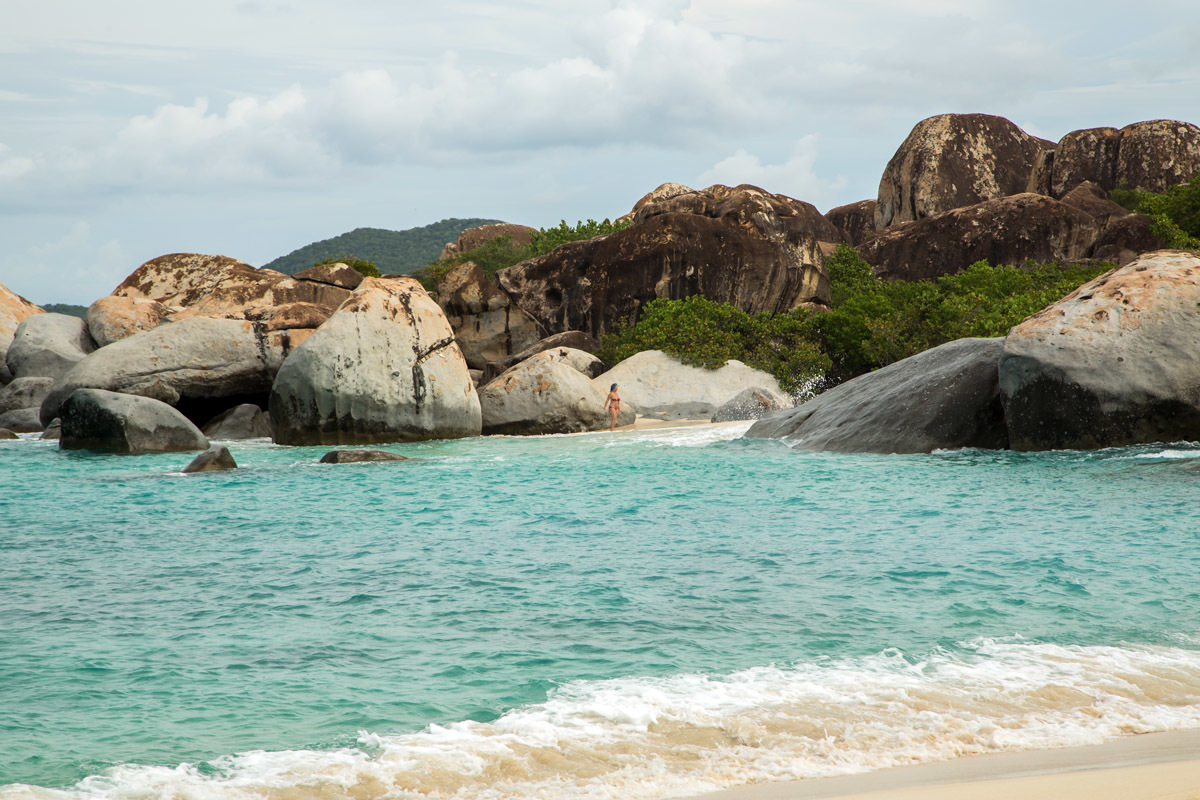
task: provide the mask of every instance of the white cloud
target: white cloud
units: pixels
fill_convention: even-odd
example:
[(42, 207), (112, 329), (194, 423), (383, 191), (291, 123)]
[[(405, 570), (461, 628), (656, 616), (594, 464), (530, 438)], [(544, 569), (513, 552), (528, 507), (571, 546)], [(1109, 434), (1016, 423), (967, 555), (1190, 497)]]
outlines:
[(724, 184), (728, 185), (753, 184), (774, 193), (783, 194), (810, 202), (827, 209), (848, 182), (843, 175), (831, 180), (819, 177), (815, 170), (818, 159), (818, 136), (810, 135), (798, 140), (788, 158), (781, 163), (775, 164), (764, 163), (761, 158), (741, 148), (698, 176), (697, 185)]
[(121, 278), (114, 279), (114, 275), (124, 275), (131, 271), (128, 266), (128, 255), (116, 239), (99, 239), (94, 235), (90, 223), (77, 219), (55, 238), (11, 255), (11, 269), (4, 269), (6, 286), (36, 302), (72, 302), (85, 304), (112, 291)]

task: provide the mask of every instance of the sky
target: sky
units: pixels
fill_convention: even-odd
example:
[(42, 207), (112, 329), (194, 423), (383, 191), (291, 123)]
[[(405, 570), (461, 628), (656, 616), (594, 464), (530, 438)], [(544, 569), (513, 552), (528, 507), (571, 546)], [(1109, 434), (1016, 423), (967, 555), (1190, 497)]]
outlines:
[(220, 253), (259, 266), (304, 245), (363, 226), (402, 230), (451, 217), (487, 217), (542, 227), (568, 220), (616, 218), (660, 183), (754, 185), (813, 203), (821, 210), (875, 196), (884, 166), (916, 122), (938, 113), (981, 112), (1007, 117), (1032, 134), (1056, 141), (1071, 130), (1166, 117), (1200, 123), (1200, 5), (1191, 0), (1012, 2), (991, 0), (514, 0), (502, 3), (467, 0), (207, 0), (203, 4), (163, 0), (0, 0), (0, 283), (38, 303), (87, 303), (108, 293), (144, 261), (171, 252)]

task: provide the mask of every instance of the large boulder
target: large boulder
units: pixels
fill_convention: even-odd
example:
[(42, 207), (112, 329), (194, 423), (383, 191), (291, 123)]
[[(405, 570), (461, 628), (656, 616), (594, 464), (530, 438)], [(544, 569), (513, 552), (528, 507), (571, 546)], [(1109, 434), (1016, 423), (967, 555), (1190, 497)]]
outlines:
[(510, 356), (504, 364), (505, 368), (513, 366), (542, 351), (563, 347), (579, 350), (592, 354), (598, 353), (602, 345), (595, 338), (581, 331), (568, 331), (549, 336)]
[(88, 307), (86, 319), (88, 331), (98, 346), (103, 347), (140, 332), (153, 329), (164, 322), (171, 313), (171, 309), (156, 300), (141, 298), (109, 295), (98, 299)]
[(469, 375), (467, 366), (444, 314), (416, 280), (409, 278), (385, 279), (367, 278), (317, 332), (293, 352), (279, 372), (271, 392), (269, 409), (274, 441), (286, 445), (363, 444), (479, 435), (481, 427), (479, 401)]
[(853, 246), (857, 246), (876, 235), (875, 213), (877, 206), (877, 200), (870, 199), (837, 207), (827, 212), (825, 216), (841, 235), (841, 240)]
[(536, 343), (544, 334), (537, 323), (529, 314), (513, 304), (508, 295), (503, 291), (473, 262), (466, 262), (450, 269), (438, 282), (437, 298), (453, 330), (457, 341), (469, 366), (476, 369), (484, 369), (488, 362), (505, 362), (512, 353), (518, 352)]
[(536, 357), (564, 364), (585, 375), (589, 380), (597, 377), (605, 372), (607, 368), (600, 359), (590, 353), (570, 347), (557, 347), (538, 352)]
[(22, 433), (41, 432), (44, 428), (40, 421), (39, 410), (36, 406), (26, 408), (16, 409), (0, 414), (0, 427)]
[(9, 383), (13, 377), (6, 364), (6, 354), (18, 326), (27, 318), (35, 314), (45, 313), (43, 309), (0, 284), (0, 386)]
[(787, 311), (803, 304), (828, 305), (828, 279), (823, 269), (817, 236), (838, 236), (830, 224), (812, 206), (747, 185), (732, 189), (721, 187), (675, 195), (664, 201), (644, 205), (634, 214), (632, 226), (612, 234), (565, 244), (546, 254), (520, 263), (498, 273), (499, 286), (550, 333), (577, 329), (599, 339), (637, 317), (640, 307), (657, 298), (679, 299), (699, 294), (718, 302), (735, 305), (750, 313)]
[(958, 272), (976, 261), (986, 260), (995, 265), (1019, 265), (1030, 259), (1037, 261), (1079, 261), (1087, 258), (1103, 226), (1092, 216), (1062, 202), (1041, 195), (1022, 193), (946, 212), (885, 231), (861, 246), (858, 251), (882, 278), (911, 280), (930, 279)]
[(1053, 144), (1029, 135), (1005, 118), (982, 114), (943, 114), (923, 120), (916, 125), (889, 162), (880, 181), (874, 225), (879, 232), (898, 223), (923, 219), (985, 201), (1025, 192), (1035, 165), (1043, 151), (1053, 148)]
[(1200, 173), (1200, 127), (1190, 123), (1173, 120), (1150, 120), (1131, 124), (1119, 130), (1112, 128), (1098, 128), (1073, 131), (1060, 140), (1055, 151), (1049, 193), (1059, 198), (1084, 181), (1091, 181), (1106, 190), (1122, 187), (1161, 193), (1172, 186), (1190, 180)]
[(223, 410), (253, 398), (265, 401), (276, 374), (293, 347), (292, 331), (267, 331), (252, 322), (214, 318), (195, 318), (167, 324), (129, 337), (102, 348), (81, 361), (57, 382), (42, 404), (42, 420), (47, 423), (59, 414), (60, 405), (79, 388), (94, 388), (153, 397), (176, 407), (201, 424)]
[(772, 414), (756, 422), (745, 435), (752, 438), (781, 438), (797, 449), (816, 451), (895, 453), (926, 453), (934, 450), (970, 447), (999, 449), (1007, 447), (1005, 421), (998, 390), (997, 367), (1004, 346), (1001, 339), (961, 339), (934, 348), (843, 383), (792, 410)]
[(793, 408), (795, 404), (787, 396), (768, 389), (752, 387), (745, 389), (718, 409), (711, 418), (713, 423), (761, 419), (768, 414)]
[(1010, 329), (999, 365), (1000, 384), (1012, 448), (1019, 450), (1086, 449), (1164, 441), (1200, 440), (1200, 360), (1195, 357), (1200, 334), (1200, 255), (1177, 251), (1160, 251), (1145, 255), (1082, 286), (1069, 295)]
[(83, 319), (63, 314), (43, 313), (27, 317), (17, 328), (7, 352), (6, 361), (8, 369), (14, 378), (31, 377), (59, 378), (97, 348)]
[(1113, 262), (1121, 266), (1127, 264), (1141, 254), (1163, 249), (1165, 243), (1154, 233), (1152, 219), (1140, 214), (1132, 214), (1110, 220), (1105, 226), (1103, 231), (1093, 244), (1091, 255), (1092, 261), (1103, 262)]
[(179, 412), (163, 402), (149, 398), (95, 389), (77, 389), (62, 405), (60, 448), (74, 450), (81, 449), (131, 453), (206, 450), (209, 444), (201, 432)]
[(240, 404), (219, 414), (203, 426), (202, 431), (210, 440), (239, 440), (271, 437), (269, 417), (259, 406), (252, 404)]
[(1128, 216), (1130, 212), (1123, 207), (1108, 199), (1108, 194), (1101, 186), (1089, 181), (1084, 181), (1061, 197), (1061, 201), (1065, 204), (1084, 212), (1098, 221), (1102, 226), (1106, 226), (1113, 220)]
[(760, 387), (780, 395), (785, 394), (771, 374), (747, 366), (740, 361), (730, 360), (719, 369), (713, 370), (687, 365), (661, 351), (643, 351), (622, 361), (612, 369), (593, 380), (593, 386), (607, 394), (612, 383), (618, 384), (618, 393), (624, 404), (632, 404), (640, 415), (661, 419), (710, 419), (717, 410), (747, 388)]
[(491, 240), (503, 237), (508, 237), (514, 245), (525, 245), (530, 243), (537, 229), (527, 226), (510, 223), (494, 223), (467, 229), (461, 232), (456, 241), (445, 245), (440, 257), (445, 258), (474, 250)]
[[(611, 423), (610, 414), (604, 407), (607, 393), (594, 386), (588, 377), (565, 361), (555, 357), (553, 350), (537, 354), (506, 371), (479, 390), (484, 434), (530, 435), (572, 433), (608, 429)], [(617, 419), (619, 425), (632, 424), (637, 414), (626, 405)]]
[(364, 276), (356, 270), (344, 263), (339, 262), (328, 264), (322, 264), (294, 274), (294, 279), (331, 285), (352, 291), (360, 285)]
[(32, 407), (39, 407), (56, 381), (52, 378), (31, 377), (16, 379), (6, 386), (0, 389), (0, 413)]

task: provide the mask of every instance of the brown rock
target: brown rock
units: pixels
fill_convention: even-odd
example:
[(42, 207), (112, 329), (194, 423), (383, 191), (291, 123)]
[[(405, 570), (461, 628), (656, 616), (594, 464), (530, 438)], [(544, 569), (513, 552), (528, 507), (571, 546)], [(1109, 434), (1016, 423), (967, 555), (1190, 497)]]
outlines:
[(102, 347), (140, 332), (152, 329), (162, 323), (170, 313), (170, 309), (157, 301), (148, 299), (110, 295), (97, 300), (88, 307), (86, 320), (89, 333), (98, 345)]
[(30, 316), (39, 313), (45, 313), (43, 309), (0, 284), (0, 385), (6, 384), (12, 380), (12, 375), (5, 364), (5, 354), (12, 342), (16, 330), (20, 323)]
[(181, 472), (188, 474), (210, 471), (218, 471), (233, 470), (238, 468), (235, 460), (226, 446), (216, 445), (193, 459)]
[(1163, 243), (1151, 230), (1151, 221), (1148, 217), (1138, 214), (1130, 214), (1109, 222), (1094, 244), (1091, 256), (1094, 261), (1112, 262), (1122, 266), (1132, 261), (1140, 255), (1162, 249)]
[(732, 189), (721, 187), (678, 195), (639, 208), (629, 229), (589, 240), (570, 243), (498, 273), (500, 288), (549, 331), (581, 330), (598, 339), (636, 317), (642, 305), (656, 298), (678, 299), (699, 294), (718, 302), (733, 304), (750, 313), (787, 311), (809, 301), (828, 305), (828, 280), (823, 270), (817, 244), (819, 235), (836, 235), (836, 229), (809, 205), (747, 185)]
[(527, 226), (509, 223), (496, 223), (467, 229), (460, 234), (456, 242), (447, 244), (444, 248), (440, 257), (444, 258), (474, 250), (490, 240), (506, 236), (510, 237), (513, 245), (524, 245), (530, 243), (537, 229)]
[(333, 312), (328, 307), (306, 302), (294, 302), (272, 307), (248, 309), (245, 318), (261, 323), (266, 331), (305, 329), (317, 329)]
[(487, 362), (504, 362), (513, 353), (522, 350), (539, 340), (545, 333), (529, 314), (513, 304), (508, 295), (503, 291), (473, 262), (465, 262), (449, 270), (438, 283), (437, 299), (453, 329), (457, 341), (469, 366), (476, 369), (484, 369)]
[(639, 199), (628, 216), (631, 218), (645, 206), (658, 204), (681, 195), (692, 193), (696, 190), (681, 184), (668, 182), (659, 186)]
[(341, 262), (332, 264), (324, 264), (293, 274), (294, 279), (326, 284), (349, 290), (355, 289), (363, 281), (363, 275), (346, 264)]
[(836, 207), (827, 212), (825, 217), (837, 230), (841, 235), (841, 240), (856, 247), (876, 234), (875, 221), (876, 200), (871, 199)]
[(600, 342), (591, 336), (580, 331), (565, 331), (545, 338), (509, 357), (504, 366), (505, 369), (523, 361), (540, 352), (561, 347), (571, 348), (593, 354), (597, 353), (600, 349)]
[(172, 315), (171, 321), (200, 317), (259, 320), (272, 315), (278, 307), (294, 304), (305, 304), (317, 307), (327, 317), (352, 294), (349, 290), (328, 284), (297, 280), (281, 275), (277, 278), (268, 274), (257, 280), (243, 281), (240, 276), (212, 287), (210, 291), (191, 305)]
[(1093, 182), (1085, 181), (1077, 186), (1061, 198), (1062, 202), (1082, 211), (1095, 219), (1103, 225), (1107, 225), (1111, 220), (1130, 215), (1128, 211), (1121, 206), (1107, 199), (1107, 192)]
[(1055, 197), (1062, 197), (1079, 184), (1086, 181), (1096, 184), (1106, 191), (1116, 187), (1116, 169), (1121, 132), (1111, 126), (1073, 131), (1065, 135), (1059, 142), (1054, 152), (1052, 172), (1047, 193)]
[(887, 165), (880, 183), (876, 213), (876, 229), (881, 231), (897, 223), (923, 219), (954, 209), (1024, 192), (1042, 151), (1053, 148), (1053, 144), (1028, 135), (1006, 118), (981, 114), (944, 114), (928, 118), (917, 124)]
[(1134, 123), (1119, 130), (1108, 127), (1073, 131), (1062, 138), (1056, 149), (1049, 193), (1056, 197), (1061, 197), (1083, 181), (1091, 181), (1107, 191), (1120, 187), (1161, 193), (1170, 187), (1193, 178), (1200, 173), (1200, 128), (1190, 123), (1171, 120), (1154, 120)]
[(1024, 193), (950, 211), (885, 231), (859, 248), (859, 252), (882, 278), (919, 280), (957, 273), (976, 261), (985, 260), (994, 265), (1019, 265), (1030, 259), (1037, 261), (1077, 261), (1089, 257), (1093, 242), (1101, 231), (1100, 223), (1080, 210), (1045, 196)]

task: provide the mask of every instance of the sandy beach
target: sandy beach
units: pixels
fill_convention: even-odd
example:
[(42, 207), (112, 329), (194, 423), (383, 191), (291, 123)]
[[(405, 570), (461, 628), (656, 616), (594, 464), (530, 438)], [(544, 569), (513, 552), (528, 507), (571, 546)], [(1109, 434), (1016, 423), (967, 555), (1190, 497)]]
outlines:
[(861, 800), (1097, 800), (1200, 800), (1200, 731), (1181, 731), (1133, 736), (1098, 745), (1054, 750), (990, 754), (849, 776), (743, 787), (704, 795), (692, 800), (814, 800), (818, 798), (855, 798)]

